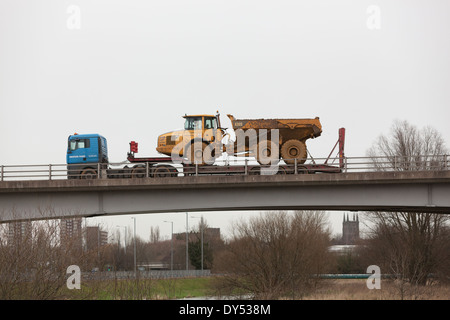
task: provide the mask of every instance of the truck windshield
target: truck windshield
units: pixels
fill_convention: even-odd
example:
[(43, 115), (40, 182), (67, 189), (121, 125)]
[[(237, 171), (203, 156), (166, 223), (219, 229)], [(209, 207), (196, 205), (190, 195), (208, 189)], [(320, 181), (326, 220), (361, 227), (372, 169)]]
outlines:
[(89, 148), (90, 146), (90, 140), (88, 139), (76, 139), (78, 140), (73, 140), (69, 141), (69, 150), (72, 151), (83, 148)]
[(186, 118), (185, 125), (185, 130), (201, 130), (202, 128), (202, 118), (200, 117), (189, 117), (191, 118)]

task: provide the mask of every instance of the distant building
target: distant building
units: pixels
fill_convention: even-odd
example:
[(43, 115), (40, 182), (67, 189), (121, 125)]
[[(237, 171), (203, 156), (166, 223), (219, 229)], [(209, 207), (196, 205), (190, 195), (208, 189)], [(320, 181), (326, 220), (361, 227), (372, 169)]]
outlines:
[[(220, 228), (205, 228), (204, 233), (204, 237), (210, 239), (220, 239)], [(186, 240), (186, 234), (185, 232), (183, 233), (174, 233), (173, 235), (173, 239), (176, 240)], [(195, 241), (200, 237), (200, 233), (198, 232), (189, 232), (189, 241)]]
[(345, 212), (344, 214), (342, 232), (342, 240), (341, 244), (344, 245), (354, 245), (359, 239), (359, 220), (358, 215), (353, 214), (353, 218), (354, 219), (350, 220), (348, 213), (346, 217)]
[(106, 231), (101, 230), (98, 226), (88, 226), (86, 229), (86, 246), (87, 250), (92, 250), (105, 245), (108, 243), (108, 232)]
[(359, 220), (358, 215), (353, 214), (352, 220), (350, 219), (349, 214), (344, 214), (342, 228), (342, 236), (337, 238), (332, 239), (331, 244), (333, 244), (329, 247), (329, 251), (339, 255), (343, 254), (347, 254), (353, 252), (358, 247), (359, 233)]
[(32, 240), (32, 221), (22, 221), (20, 222), (10, 222), (8, 225), (8, 245), (13, 246), (24, 244), (31, 244)]
[(82, 217), (76, 217), (74, 218), (67, 218), (61, 219), (60, 224), (60, 243), (62, 247), (76, 249), (82, 249)]

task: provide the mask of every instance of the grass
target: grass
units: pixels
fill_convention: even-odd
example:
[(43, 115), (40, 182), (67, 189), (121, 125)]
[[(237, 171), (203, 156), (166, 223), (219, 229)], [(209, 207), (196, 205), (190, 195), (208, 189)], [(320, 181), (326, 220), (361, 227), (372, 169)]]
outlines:
[(66, 299), (72, 299), (81, 300), (85, 299), (106, 300), (124, 300), (177, 299), (208, 296), (213, 294), (211, 287), (211, 278), (206, 277), (204, 278), (190, 278), (168, 279), (141, 279), (137, 281), (134, 279), (97, 281), (88, 281), (83, 284), (80, 290), (72, 290), (64, 289), (62, 296)]
[(433, 284), (425, 286), (412, 286), (408, 284), (401, 283), (391, 280), (381, 280), (381, 289), (368, 289), (366, 283), (366, 279), (341, 279), (337, 280), (325, 280), (315, 292), (304, 298), (308, 300), (450, 300), (450, 285)]
[(198, 297), (207, 296), (213, 294), (211, 286), (211, 278), (183, 278), (181, 279), (174, 279), (176, 280), (167, 279), (159, 280), (156, 288), (158, 293), (162, 295), (167, 292), (167, 288), (171, 286), (173, 287), (173, 294), (165, 294), (169, 298), (173, 298), (177, 299), (191, 297)]
[[(214, 284), (214, 277), (206, 277), (202, 278), (160, 279), (141, 279), (137, 283), (135, 279), (102, 281), (91, 281), (84, 284), (80, 290), (64, 290), (63, 299), (121, 300), (146, 300), (179, 299), (194, 297), (203, 297), (215, 295)], [(336, 280), (328, 279), (322, 281), (313, 293), (302, 298), (306, 300), (398, 300), (402, 299), (409, 300), (450, 300), (450, 285), (443, 285), (435, 284), (417, 287), (398, 283), (391, 280), (382, 280), (380, 289), (367, 289), (366, 279), (340, 279)]]

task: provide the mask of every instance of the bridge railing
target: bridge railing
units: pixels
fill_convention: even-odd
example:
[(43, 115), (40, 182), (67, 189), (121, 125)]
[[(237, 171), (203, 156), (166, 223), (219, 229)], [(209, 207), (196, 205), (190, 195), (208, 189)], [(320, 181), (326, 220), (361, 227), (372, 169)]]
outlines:
[(233, 157), (222, 159), (217, 159), (212, 166), (194, 164), (190, 165), (171, 164), (177, 171), (170, 170), (166, 164), (142, 163), (123, 163), (93, 164), (90, 169), (78, 170), (72, 166), (69, 170), (67, 164), (15, 165), (0, 165), (0, 181), (41, 180), (58, 180), (88, 178), (98, 179), (117, 178), (174, 177), (209, 175), (264, 175), (281, 174), (332, 173), (387, 171), (425, 171), (450, 170), (450, 155), (423, 155), (403, 157), (398, 156), (386, 157), (346, 157), (342, 159), (336, 158), (309, 158), (303, 163), (297, 161), (293, 164), (287, 164), (281, 160), (278, 164), (266, 165), (260, 165), (252, 158)]

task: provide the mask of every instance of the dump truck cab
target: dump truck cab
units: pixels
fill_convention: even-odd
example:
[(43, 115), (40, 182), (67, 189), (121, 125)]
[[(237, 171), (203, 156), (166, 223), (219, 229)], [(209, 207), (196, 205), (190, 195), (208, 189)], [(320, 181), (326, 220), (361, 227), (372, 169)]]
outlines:
[(185, 122), (184, 129), (189, 132), (194, 134), (195, 138), (203, 138), (201, 139), (209, 144), (216, 141), (221, 141), (223, 133), (223, 131), (220, 127), (220, 122), (218, 114), (214, 116), (210, 115), (194, 115), (188, 116), (184, 116)]
[(184, 125), (184, 129), (165, 133), (158, 137), (158, 145), (156, 149), (159, 153), (171, 156), (184, 157), (193, 162), (195, 157), (200, 162), (202, 162), (203, 150), (210, 145), (214, 145), (221, 142), (225, 131), (220, 126), (220, 118), (218, 113), (215, 115), (186, 115), (182, 117), (185, 119)]

